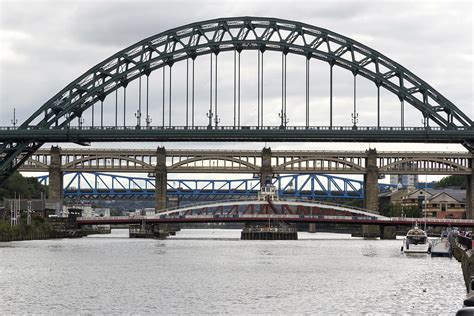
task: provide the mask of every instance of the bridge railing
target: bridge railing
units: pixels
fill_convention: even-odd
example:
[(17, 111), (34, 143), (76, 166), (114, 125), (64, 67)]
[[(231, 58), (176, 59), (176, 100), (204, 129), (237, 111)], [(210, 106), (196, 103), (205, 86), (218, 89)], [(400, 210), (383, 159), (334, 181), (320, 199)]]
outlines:
[(129, 219), (146, 220), (147, 218), (146, 216), (138, 215), (136, 216), (116, 216), (102, 217), (88, 216), (82, 217), (78, 217), (77, 220), (82, 221), (104, 221), (104, 222), (108, 221), (112, 221), (116, 220), (118, 221), (122, 220)]
[[(472, 223), (474, 227), (474, 219), (448, 219), (432, 218), (426, 217), (426, 222), (427, 224), (432, 223), (442, 223), (447, 221), (448, 220), (453, 226), (457, 223), (463, 223), (461, 224)], [(396, 217), (391, 217), (390, 220), (395, 221), (402, 221), (409, 222), (418, 223), (418, 225), (423, 225), (425, 221), (425, 218), (416, 218)]]
[(328, 202), (322, 201), (317, 201), (301, 199), (280, 199), (280, 201), (303, 202), (301, 203), (312, 203), (322, 205), (338, 207), (342, 207), (348, 209), (376, 214), (376, 215), (380, 213), (379, 212), (353, 206)]
[[(342, 130), (347, 131), (351, 130), (374, 131), (442, 131), (447, 129), (439, 126), (419, 127), (381, 126), (330, 126), (262, 126), (207, 126), (127, 126), (86, 126), (70, 126), (60, 129), (79, 130), (312, 130), (333, 131)], [(31, 125), (26, 127), (12, 126), (0, 126), (0, 130), (42, 130), (46, 129), (50, 130), (59, 129), (54, 126), (40, 127)], [(449, 129), (454, 130), (463, 131), (474, 130), (474, 126), (454, 126)]]

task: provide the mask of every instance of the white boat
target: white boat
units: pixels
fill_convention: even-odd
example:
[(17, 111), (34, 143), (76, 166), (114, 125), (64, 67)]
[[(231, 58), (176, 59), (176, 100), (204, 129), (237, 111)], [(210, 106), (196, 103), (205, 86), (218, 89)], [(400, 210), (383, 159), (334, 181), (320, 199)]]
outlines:
[(402, 245), (401, 250), (406, 253), (430, 253), (431, 249), (431, 244), (428, 239), (427, 233), (416, 225), (413, 228), (409, 230), (404, 240)]

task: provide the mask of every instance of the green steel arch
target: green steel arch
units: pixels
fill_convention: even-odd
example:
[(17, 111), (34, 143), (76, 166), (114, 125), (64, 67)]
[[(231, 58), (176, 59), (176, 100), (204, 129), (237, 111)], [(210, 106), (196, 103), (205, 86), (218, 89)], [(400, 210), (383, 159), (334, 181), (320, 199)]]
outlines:
[[(382, 87), (420, 111), (427, 121), (430, 120), (443, 130), (472, 129), (474, 122), (451, 102), (427, 83), (399, 64), (375, 50), (347, 37), (325, 29), (299, 22), (265, 17), (229, 17), (194, 23), (172, 29), (144, 39), (104, 60), (73, 81), (44, 104), (20, 126), (18, 130), (43, 129), (63, 129), (72, 120), (80, 116), (94, 104), (121, 87), (126, 87), (128, 83), (144, 75), (148, 76), (153, 71), (186, 59), (208, 54), (215, 54), (226, 51), (258, 50), (263, 51), (279, 51), (285, 54), (296, 54), (328, 62), (330, 66), (337, 66), (371, 80), (378, 88)], [(43, 141), (34, 140), (28, 141), (5, 141), (1, 146), (0, 184), (11, 171), (16, 169), (29, 155), (42, 145)]]
[[(270, 50), (302, 55), (308, 58), (315, 58), (343, 68), (370, 80), (391, 92), (417, 109), (441, 127), (448, 129), (455, 126), (454, 119), (462, 126), (473, 126), (472, 120), (451, 102), (427, 83), (399, 64), (380, 53), (352, 39), (328, 30), (299, 22), (270, 18), (248, 17), (237, 17), (212, 20), (190, 24), (163, 32), (143, 40), (113, 55), (90, 69), (51, 98), (20, 126), (26, 127), (44, 113), (44, 117), (35, 125), (39, 127), (51, 126), (57, 123), (60, 127), (80, 115), (94, 103), (104, 98), (110, 93), (143, 75), (148, 75), (153, 71), (167, 65), (172, 65), (176, 62), (206, 54), (235, 50)], [(375, 65), (375, 71), (371, 70), (371, 65)], [(398, 78), (395, 83), (391, 78)]]

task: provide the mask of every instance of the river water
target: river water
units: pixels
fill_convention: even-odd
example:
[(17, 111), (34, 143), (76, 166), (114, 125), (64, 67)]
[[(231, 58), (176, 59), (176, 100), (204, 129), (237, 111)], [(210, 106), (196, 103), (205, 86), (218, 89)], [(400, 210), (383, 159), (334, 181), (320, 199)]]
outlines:
[(452, 315), (461, 307), (465, 292), (460, 264), (454, 259), (430, 257), (426, 255), (408, 256), (400, 253), (401, 240), (363, 240), (340, 234), (316, 233), (299, 233), (298, 241), (240, 241), (240, 230), (183, 230), (167, 240), (129, 239), (127, 230), (113, 230), (111, 235), (91, 236), (86, 238), (0, 243), (0, 314), (24, 313), (47, 314), (206, 314), (212, 313), (251, 314), (431, 314)]

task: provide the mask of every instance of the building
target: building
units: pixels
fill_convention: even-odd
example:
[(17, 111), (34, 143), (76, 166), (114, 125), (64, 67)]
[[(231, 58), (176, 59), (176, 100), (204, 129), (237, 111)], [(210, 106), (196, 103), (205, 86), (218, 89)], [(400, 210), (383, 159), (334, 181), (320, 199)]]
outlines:
[(395, 190), (391, 191), (384, 192), (379, 194), (379, 209), (382, 210), (388, 206), (390, 204), (401, 204), (402, 202), (402, 198), (416, 189), (412, 188), (400, 188)]
[(402, 206), (415, 206), (424, 211), (427, 217), (446, 218), (462, 218), (465, 216), (466, 206), (466, 190), (450, 189), (418, 189), (402, 197)]
[(419, 181), (418, 180), (418, 175), (408, 175), (402, 174), (404, 175), (390, 175), (390, 184), (400, 186), (404, 188), (409, 187), (416, 187)]

